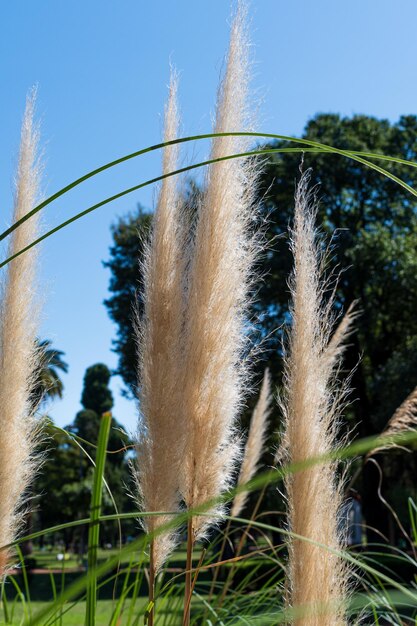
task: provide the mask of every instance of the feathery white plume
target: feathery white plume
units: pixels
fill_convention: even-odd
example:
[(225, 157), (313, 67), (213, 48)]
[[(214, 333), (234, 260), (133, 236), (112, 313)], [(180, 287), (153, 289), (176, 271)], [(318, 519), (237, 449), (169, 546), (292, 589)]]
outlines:
[[(33, 248), (9, 262), (2, 279), (0, 336), (0, 546), (8, 545), (16, 536), (21, 524), (26, 492), (38, 465), (34, 452), (38, 431), (38, 424), (34, 416), (34, 409), (31, 397), (39, 356), (36, 346), (36, 338), (38, 326), (38, 304), (35, 297), (37, 251)], [(39, 197), (41, 172), (38, 157), (39, 130), (34, 121), (35, 89), (28, 95), (22, 127), (20, 150), (16, 184), (13, 221), (17, 221), (34, 208)], [(36, 238), (38, 229), (38, 213), (16, 229), (11, 235), (8, 256), (11, 256), (29, 244)], [(0, 553), (0, 574), (4, 573), (9, 554), (3, 549)]]
[[(168, 177), (163, 181), (155, 213), (151, 238), (146, 249), (142, 266), (144, 279), (143, 299), (144, 303), (144, 312), (141, 319), (137, 319), (136, 332), (139, 356), (139, 396), (141, 416), (137, 437), (137, 456), (136, 475), (141, 505), (145, 511), (175, 511), (179, 509), (178, 477), (179, 464), (183, 450), (182, 434), (184, 430), (177, 425), (181, 414), (179, 407), (178, 367), (181, 360), (181, 337), (183, 306), (183, 241), (180, 229), (181, 222), (178, 189), (175, 177)], [(172, 76), (170, 85), (169, 98), (165, 113), (165, 141), (176, 139), (178, 131), (177, 78)], [(175, 544), (175, 533), (165, 532), (155, 538), (153, 547), (155, 570), (159, 569), (170, 553)], [(163, 166), (164, 175), (176, 169), (178, 160), (178, 145), (164, 147)], [(145, 517), (144, 524), (147, 531), (151, 532), (172, 518), (165, 516)]]
[[(247, 366), (242, 356), (246, 332), (246, 315), (253, 265), (257, 250), (257, 241), (254, 231), (255, 211), (253, 201), (258, 168), (254, 159), (233, 159), (212, 164), (208, 171), (206, 191), (200, 204), (188, 277), (187, 316), (184, 329), (183, 404), (186, 443), (181, 478), (181, 492), (188, 510), (198, 507), (217, 497), (228, 488), (239, 448), (235, 432), (236, 419), (247, 383)], [(248, 44), (245, 31), (245, 12), (241, 3), (232, 25), (226, 71), (218, 93), (215, 133), (248, 131), (247, 100), (248, 82)], [(215, 159), (248, 150), (248, 137), (225, 136), (213, 139), (211, 157)], [(196, 539), (204, 535), (206, 529), (219, 515), (222, 507), (215, 507), (205, 516), (194, 516), (193, 521), (193, 532)]]
[[(292, 325), (289, 341), (289, 350), (285, 357), (284, 396), (283, 403), (285, 426), (282, 443), (283, 461), (292, 464), (302, 464), (314, 458), (329, 454), (337, 447), (336, 436), (340, 406), (332, 375), (337, 365), (337, 357), (329, 360), (327, 350), (332, 327), (332, 320), (329, 303), (323, 299), (325, 285), (320, 276), (320, 254), (316, 240), (315, 227), (316, 205), (314, 195), (308, 190), (309, 172), (301, 177), (296, 193), (294, 225), (292, 235), (292, 250), (294, 258), (294, 268), (291, 282), (292, 304)], [(289, 530), (296, 535), (288, 540), (289, 555), (288, 580), (289, 607), (301, 612), (292, 622), (298, 626), (339, 626), (345, 623), (345, 603), (347, 574), (344, 560), (334, 552), (340, 550), (341, 544), (338, 528), (338, 516), (341, 504), (341, 489), (337, 477), (337, 464), (332, 461), (323, 461), (287, 475), (285, 481), (288, 504)], [(333, 352), (340, 355), (340, 346), (345, 336), (339, 332), (338, 343), (333, 345)]]

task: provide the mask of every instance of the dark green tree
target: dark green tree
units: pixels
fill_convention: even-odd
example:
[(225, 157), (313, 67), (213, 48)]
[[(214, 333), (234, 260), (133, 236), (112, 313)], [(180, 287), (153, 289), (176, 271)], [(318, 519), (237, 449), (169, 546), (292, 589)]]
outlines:
[[(46, 418), (44, 424), (45, 437), (42, 446), (45, 459), (40, 472), (36, 479), (33, 491), (36, 495), (37, 509), (37, 527), (44, 529), (62, 523), (76, 519), (78, 512), (80, 519), (88, 510), (89, 495), (86, 491), (82, 477), (81, 458), (79, 449), (64, 432), (56, 428), (51, 418)], [(63, 535), (68, 546), (72, 541), (73, 531), (69, 530)]]
[[(113, 397), (108, 385), (112, 374), (106, 364), (98, 363), (87, 368), (84, 378), (83, 388), (81, 396), (81, 403), (85, 409), (78, 412), (73, 422), (67, 429), (83, 439), (93, 444), (97, 443), (101, 415), (106, 412), (111, 411), (113, 404)], [(123, 448), (130, 443), (129, 439), (122, 427), (113, 417), (109, 438), (108, 449), (113, 453), (108, 456), (108, 462), (118, 466), (123, 460), (124, 456), (124, 450), (118, 454), (114, 454), (114, 452)]]
[(116, 371), (122, 378), (126, 386), (125, 395), (134, 395), (137, 382), (136, 377), (136, 349), (133, 337), (133, 304), (136, 297), (140, 299), (141, 276), (138, 259), (142, 257), (143, 244), (150, 227), (151, 215), (138, 206), (137, 211), (121, 218), (112, 228), (113, 245), (110, 249), (110, 260), (103, 264), (109, 268), (111, 273), (109, 290), (113, 295), (104, 302), (111, 318), (115, 322), (117, 329), (117, 338), (113, 342), (113, 347), (119, 358), (118, 367)]
[(106, 365), (99, 363), (92, 366), (87, 369), (84, 378), (84, 385), (81, 398), (81, 403), (85, 409), (94, 411), (98, 416), (112, 409), (113, 405), (113, 396), (108, 386), (111, 376), (110, 371)]
[[(37, 503), (36, 526), (43, 529), (59, 524), (88, 517), (93, 483), (93, 466), (87, 460), (83, 452), (68, 434), (56, 427), (51, 418), (46, 418), (44, 426), (46, 437), (44, 444), (45, 461), (37, 478), (34, 491)], [(75, 549), (82, 552), (85, 547), (87, 528), (81, 527), (70, 528), (63, 531), (63, 537), (68, 549)], [(112, 512), (112, 502), (107, 492), (104, 492), (103, 504), (105, 511)], [(109, 524), (107, 528), (107, 536), (106, 541), (111, 540), (116, 536), (115, 527)], [(108, 476), (113, 480), (113, 473), (109, 472)], [(115, 498), (120, 500), (118, 493)]]
[[(52, 421), (48, 420), (46, 427), (48, 438), (45, 442), (45, 462), (35, 485), (35, 493), (39, 494), (39, 525), (43, 528), (62, 522), (88, 517), (92, 488), (93, 466), (85, 451), (94, 459), (101, 416), (104, 412), (111, 410), (113, 406), (113, 398), (108, 385), (111, 375), (106, 365), (100, 363), (87, 368), (81, 398), (84, 409), (77, 413), (73, 423), (66, 428), (69, 435), (55, 427)], [(112, 418), (108, 447), (105, 476), (110, 494), (106, 489), (103, 502), (103, 512), (114, 513), (116, 507), (118, 511), (126, 512), (133, 509), (133, 502), (126, 492), (126, 486), (130, 481), (130, 473), (127, 457), (127, 448), (131, 443), (128, 436), (117, 421)], [(68, 545), (76, 542), (79, 548), (85, 545), (85, 527), (67, 533), (65, 539)], [(115, 543), (118, 539), (117, 524), (109, 523), (104, 525), (102, 537), (103, 541)], [(75, 435), (85, 441), (78, 445), (71, 435)], [(131, 523), (128, 532), (134, 531)]]

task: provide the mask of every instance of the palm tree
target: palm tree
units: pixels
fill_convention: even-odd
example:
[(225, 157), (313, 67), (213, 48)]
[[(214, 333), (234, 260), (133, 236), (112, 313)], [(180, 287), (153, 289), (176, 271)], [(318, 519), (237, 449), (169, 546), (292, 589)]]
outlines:
[(38, 373), (33, 391), (33, 405), (37, 406), (49, 399), (62, 398), (64, 385), (60, 377), (60, 372), (68, 372), (68, 365), (63, 359), (64, 352), (53, 348), (51, 340), (47, 339), (41, 340), (37, 339), (36, 341), (40, 356)]
[[(36, 345), (38, 352), (38, 369), (31, 396), (32, 410), (34, 411), (49, 399), (62, 398), (64, 385), (60, 377), (60, 371), (66, 373), (68, 370), (68, 364), (61, 358), (65, 353), (52, 347), (52, 341), (48, 339), (41, 340), (36, 338)], [(21, 542), (21, 546), (22, 553), (26, 559), (32, 554), (33, 550), (32, 540)], [(32, 530), (32, 513), (29, 509), (25, 515), (24, 522), (25, 533), (29, 534)], [(45, 423), (45, 433), (50, 427), (52, 423), (50, 420)], [(29, 487), (28, 493), (33, 496), (32, 487)]]

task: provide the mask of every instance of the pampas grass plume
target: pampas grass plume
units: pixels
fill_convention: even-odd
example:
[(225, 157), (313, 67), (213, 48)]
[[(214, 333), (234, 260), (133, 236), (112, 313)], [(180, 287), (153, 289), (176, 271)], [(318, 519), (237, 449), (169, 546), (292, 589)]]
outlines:
[[(179, 390), (177, 374), (180, 361), (180, 341), (183, 307), (183, 288), (182, 242), (179, 200), (175, 177), (168, 177), (163, 181), (155, 213), (151, 237), (146, 249), (142, 267), (144, 279), (144, 311), (142, 319), (136, 321), (136, 334), (139, 351), (139, 396), (141, 416), (137, 437), (137, 456), (136, 475), (140, 504), (146, 511), (175, 511), (179, 509), (178, 479), (179, 463), (183, 448), (178, 420), (181, 415), (179, 408)], [(178, 133), (177, 80), (174, 74), (171, 79), (168, 102), (165, 113), (165, 142), (176, 138)], [(155, 570), (159, 569), (175, 545), (175, 535), (171, 532), (166, 532), (154, 538), (154, 558)], [(168, 173), (177, 168), (178, 150), (177, 145), (164, 147), (163, 172)], [(145, 518), (144, 525), (146, 530), (152, 532), (172, 518), (163, 516)]]
[[(242, 356), (245, 338), (245, 322), (253, 264), (257, 249), (256, 238), (252, 235), (255, 215), (253, 201), (257, 169), (256, 162), (248, 159), (233, 159), (213, 164), (209, 167), (204, 196), (199, 208), (187, 285), (188, 296), (184, 338), (183, 391), (183, 404), (186, 442), (181, 479), (182, 496), (188, 509), (202, 506), (228, 488), (239, 449), (235, 428), (236, 419), (247, 384), (247, 369), (245, 360)], [(241, 3), (232, 24), (230, 43), (225, 74), (219, 90), (214, 132), (218, 133), (248, 130), (247, 102), (248, 80), (248, 45), (245, 29), (245, 10)], [(211, 157), (215, 159), (248, 150), (248, 138), (226, 136), (213, 139)], [(214, 507), (204, 516), (195, 516), (192, 523), (194, 540), (200, 538), (221, 512), (221, 507)]]
[[(292, 327), (289, 340), (289, 350), (285, 357), (284, 393), (283, 404), (285, 423), (282, 445), (285, 462), (299, 464), (334, 451), (339, 409), (332, 380), (333, 365), (326, 354), (332, 323), (329, 303), (324, 303), (323, 294), (324, 284), (320, 276), (321, 261), (317, 246), (314, 222), (316, 213), (315, 198), (308, 189), (309, 177), (307, 172), (301, 178), (296, 191), (294, 225), (292, 235), (292, 250), (294, 258), (294, 268), (291, 282), (292, 302)], [(346, 568), (343, 559), (333, 551), (340, 551), (341, 545), (338, 529), (338, 516), (341, 504), (341, 488), (337, 481), (337, 467), (335, 462), (323, 461), (288, 475), (285, 481), (288, 504), (289, 530), (296, 535), (289, 540), (288, 595), (289, 607), (299, 612), (292, 622), (299, 626), (337, 626), (345, 624)]]
[[(393, 437), (414, 430), (417, 426), (417, 386), (396, 410), (388, 422), (385, 428), (381, 434), (381, 437)], [(395, 447), (399, 447), (393, 442), (386, 442), (372, 449), (367, 455), (368, 458), (377, 453)]]
[[(21, 525), (25, 504), (25, 493), (32, 479), (38, 464), (33, 453), (38, 434), (38, 425), (35, 420), (31, 393), (39, 357), (35, 342), (38, 324), (38, 308), (34, 293), (36, 277), (36, 250), (32, 248), (9, 263), (2, 279), (0, 334), (0, 506), (0, 546), (8, 545), (16, 536)], [(28, 96), (22, 125), (20, 150), (16, 182), (13, 220), (17, 221), (34, 208), (39, 197), (41, 172), (38, 157), (39, 130), (34, 121), (35, 89)], [(38, 219), (36, 214), (12, 233), (9, 246), (8, 255), (12, 255), (31, 243), (38, 233)], [(4, 574), (10, 554), (3, 549), (0, 553), (0, 573)]]

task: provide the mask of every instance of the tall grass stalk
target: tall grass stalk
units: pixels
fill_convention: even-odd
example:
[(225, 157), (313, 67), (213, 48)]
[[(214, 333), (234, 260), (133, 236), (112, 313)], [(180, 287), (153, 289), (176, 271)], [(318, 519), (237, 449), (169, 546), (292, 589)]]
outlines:
[[(180, 201), (175, 178), (166, 178), (162, 184), (156, 209), (150, 241), (145, 247), (145, 253), (142, 265), (144, 280), (143, 296), (144, 310), (142, 317), (137, 313), (136, 333), (139, 359), (139, 404), (141, 415), (138, 426), (137, 441), (137, 460), (135, 471), (140, 506), (147, 511), (174, 511), (179, 509), (179, 487), (178, 478), (180, 462), (183, 450), (183, 430), (178, 423), (183, 414), (179, 408), (180, 392), (177, 375), (179, 364), (181, 360), (181, 337), (184, 299), (183, 295), (184, 265), (182, 221), (180, 213)], [(155, 575), (169, 555), (175, 545), (176, 535), (172, 529), (151, 539), (150, 552), (149, 599), (150, 603), (149, 626), (153, 625), (153, 612)], [(176, 137), (178, 131), (177, 80), (174, 73), (171, 78), (168, 101), (165, 113), (165, 141)], [(178, 157), (178, 145), (165, 147), (163, 158), (163, 173), (175, 170)], [(166, 516), (144, 518), (143, 524), (146, 530), (151, 533), (167, 521)]]
[[(187, 316), (184, 327), (184, 348), (182, 396), (185, 429), (185, 446), (181, 477), (181, 492), (188, 511), (211, 500), (228, 488), (239, 451), (239, 445), (235, 430), (235, 423), (247, 382), (247, 368), (243, 353), (245, 337), (245, 319), (252, 268), (256, 252), (256, 239), (253, 235), (254, 225), (253, 199), (257, 168), (253, 160), (244, 159), (212, 163), (208, 171), (205, 193), (199, 207), (187, 284)], [(247, 128), (248, 56), (248, 43), (246, 37), (244, 4), (240, 3), (232, 24), (226, 71), (219, 90), (215, 126), (215, 133)], [(210, 516), (194, 516), (189, 526), (187, 571), (192, 569), (192, 544), (198, 539), (204, 537), (208, 527), (221, 515), (221, 507), (213, 507)], [(211, 158), (215, 159), (248, 149), (248, 138), (224, 136), (213, 140)], [(190, 583), (186, 588), (184, 604), (189, 608)], [(184, 617), (184, 624), (189, 624), (189, 614)]]
[[(37, 250), (33, 250), (9, 263), (1, 285), (0, 353), (0, 547), (9, 544), (17, 534), (22, 524), (27, 490), (38, 464), (34, 452), (39, 430), (34, 414), (35, 410), (31, 396), (39, 355), (35, 343), (38, 326), (38, 304), (35, 297)], [(39, 199), (41, 170), (38, 157), (39, 129), (34, 121), (35, 91), (33, 90), (28, 96), (23, 120), (15, 195), (13, 220), (17, 221), (34, 208)], [(12, 233), (7, 256), (12, 255), (32, 242), (38, 231), (38, 216), (34, 216)], [(5, 574), (9, 553), (3, 549), (0, 553), (0, 576)]]
[[(340, 399), (334, 385), (333, 372), (337, 363), (328, 359), (327, 348), (332, 330), (331, 299), (325, 302), (324, 293), (326, 284), (321, 277), (322, 260), (315, 232), (316, 201), (313, 193), (308, 190), (309, 172), (302, 175), (296, 191), (294, 224), (291, 243), (294, 260), (294, 268), (291, 281), (292, 305), (292, 327), (289, 340), (289, 349), (285, 357), (283, 408), (285, 425), (282, 442), (284, 460), (290, 463), (302, 463), (312, 458), (330, 453), (335, 449)], [(328, 461), (286, 476), (285, 481), (288, 503), (289, 529), (298, 536), (306, 537), (307, 541), (294, 538), (289, 540), (288, 595), (289, 608), (302, 611), (294, 622), (298, 626), (337, 626), (345, 624), (345, 602), (347, 590), (347, 570), (345, 562), (338, 554), (341, 544), (338, 528), (338, 519), (341, 503), (341, 488), (337, 478), (337, 463)], [(339, 333), (339, 343), (345, 336)], [(324, 544), (329, 550), (321, 549)]]
[(86, 602), (85, 626), (95, 626), (96, 605), (97, 601), (97, 556), (99, 544), (100, 522), (99, 522), (101, 511), (107, 443), (109, 436), (112, 419), (112, 413), (104, 413), (101, 418), (100, 425), (95, 463), (90, 510), (90, 522), (88, 534), (88, 580)]

